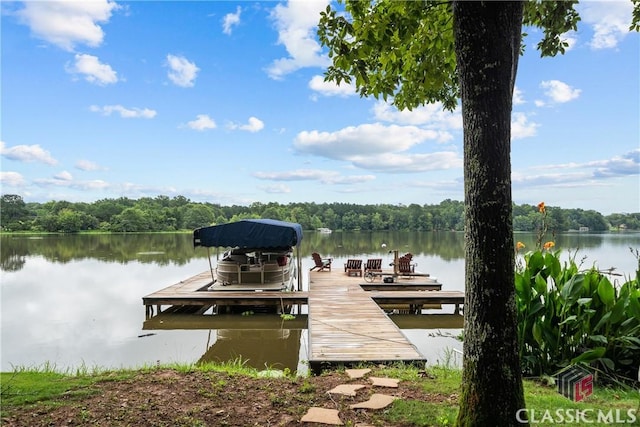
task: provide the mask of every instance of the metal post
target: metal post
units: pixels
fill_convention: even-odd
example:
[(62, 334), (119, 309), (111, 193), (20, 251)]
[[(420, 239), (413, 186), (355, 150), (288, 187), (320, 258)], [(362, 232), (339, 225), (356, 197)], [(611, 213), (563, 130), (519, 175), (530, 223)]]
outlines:
[(210, 247), (207, 247), (207, 256), (210, 268), (211, 278), (212, 276), (212, 281), (215, 281), (215, 279), (212, 265), (211, 260), (210, 251)]

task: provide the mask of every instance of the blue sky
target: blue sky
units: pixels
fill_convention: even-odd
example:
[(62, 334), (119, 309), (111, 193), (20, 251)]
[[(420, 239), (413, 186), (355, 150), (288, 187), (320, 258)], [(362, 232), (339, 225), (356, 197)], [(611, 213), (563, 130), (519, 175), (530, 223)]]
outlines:
[[(194, 201), (226, 205), (277, 202), (340, 202), (364, 204), (436, 204), (445, 199), (463, 200), (462, 125), (460, 111), (444, 112), (440, 105), (429, 105), (411, 112), (400, 111), (380, 100), (360, 98), (351, 87), (323, 82), (323, 72), (330, 61), (315, 37), (318, 18), (328, 1), (253, 2), (207, 1), (118, 2), (102, 0), (89, 2), (5, 2), (1, 5), (1, 193), (20, 195), (28, 202), (59, 200), (92, 202), (103, 198), (173, 196), (182, 195)], [(587, 2), (579, 4), (582, 21), (577, 31), (565, 35), (570, 47), (564, 56), (543, 59), (535, 49), (541, 32), (527, 28), (526, 53), (520, 60), (512, 123), (513, 202), (598, 210), (603, 213), (640, 212), (640, 50), (638, 33), (628, 33), (633, 3), (629, 1)]]

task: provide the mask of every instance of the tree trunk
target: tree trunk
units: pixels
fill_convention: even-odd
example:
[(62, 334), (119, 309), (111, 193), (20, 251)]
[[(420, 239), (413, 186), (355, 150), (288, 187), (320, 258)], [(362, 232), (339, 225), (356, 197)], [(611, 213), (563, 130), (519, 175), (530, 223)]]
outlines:
[(510, 150), (512, 98), (520, 49), (523, 6), (523, 2), (499, 2), (455, 1), (453, 6), (455, 44), (462, 104), (464, 136), (465, 226), (466, 239), (465, 252), (465, 290), (463, 379), (458, 420), (459, 426), (521, 425), (516, 417), (518, 410), (525, 407), (520, 364), (517, 343), (517, 320), (515, 302)]

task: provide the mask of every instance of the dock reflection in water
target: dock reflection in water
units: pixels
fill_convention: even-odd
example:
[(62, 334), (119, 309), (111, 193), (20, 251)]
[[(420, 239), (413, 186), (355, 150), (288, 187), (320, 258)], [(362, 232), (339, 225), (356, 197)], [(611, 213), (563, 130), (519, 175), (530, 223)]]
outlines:
[[(232, 362), (241, 361), (247, 366), (262, 370), (267, 369), (288, 370), (304, 375), (308, 369), (306, 362), (307, 349), (302, 343), (306, 334), (308, 318), (306, 314), (298, 314), (293, 320), (283, 320), (279, 315), (265, 314), (257, 314), (249, 316), (233, 315), (202, 315), (171, 313), (162, 313), (143, 322), (143, 330), (210, 330), (205, 353), (198, 359), (197, 364), (212, 362)], [(409, 314), (390, 314), (389, 318), (403, 331), (427, 358), (428, 363), (437, 363), (443, 359), (443, 349), (461, 349), (462, 344), (454, 336), (463, 326), (463, 316), (459, 314), (430, 313), (421, 315)]]
[[(293, 320), (284, 320), (277, 315), (259, 314), (249, 316), (231, 315), (201, 315), (168, 313), (159, 315), (147, 320), (143, 324), (143, 330), (187, 330), (202, 329), (216, 332), (215, 337), (215, 343), (207, 342), (206, 351), (197, 362), (197, 364), (209, 363), (242, 362), (244, 366), (251, 367), (260, 370), (288, 370), (292, 372), (300, 372), (300, 356), (302, 331), (307, 328), (307, 315), (299, 315)], [(211, 341), (211, 332), (209, 337)]]
[(291, 330), (287, 329), (275, 330), (218, 330), (216, 342), (210, 346), (204, 355), (199, 359), (198, 364), (210, 362), (217, 363), (229, 361), (240, 360), (248, 366), (261, 370), (267, 369), (271, 370), (275, 369), (283, 371), (287, 369), (291, 372), (298, 371), (301, 330)]
[(388, 317), (401, 329), (461, 329), (463, 326), (463, 316), (459, 314), (437, 314), (424, 314), (420, 315), (408, 314), (392, 314)]

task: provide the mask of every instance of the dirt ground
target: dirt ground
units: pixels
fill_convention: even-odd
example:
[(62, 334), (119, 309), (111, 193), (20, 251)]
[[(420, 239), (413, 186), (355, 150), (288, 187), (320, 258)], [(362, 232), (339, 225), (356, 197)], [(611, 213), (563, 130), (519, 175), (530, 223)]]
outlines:
[[(341, 423), (345, 425), (403, 426), (383, 421), (381, 415), (385, 409), (351, 409), (349, 405), (365, 401), (374, 393), (382, 393), (408, 400), (415, 399), (450, 403), (457, 400), (457, 396), (427, 394), (408, 382), (400, 382), (398, 388), (374, 387), (367, 378), (351, 379), (343, 371), (302, 378), (256, 378), (213, 372), (197, 372), (183, 373), (172, 370), (159, 370), (139, 373), (132, 379), (99, 382), (88, 390), (68, 392), (56, 405), (37, 404), (11, 411), (9, 415), (1, 420), (2, 426), (193, 426), (318, 426), (327, 424), (300, 422), (311, 406), (338, 410)], [(326, 392), (340, 384), (363, 384), (367, 386), (358, 390), (355, 397)]]

